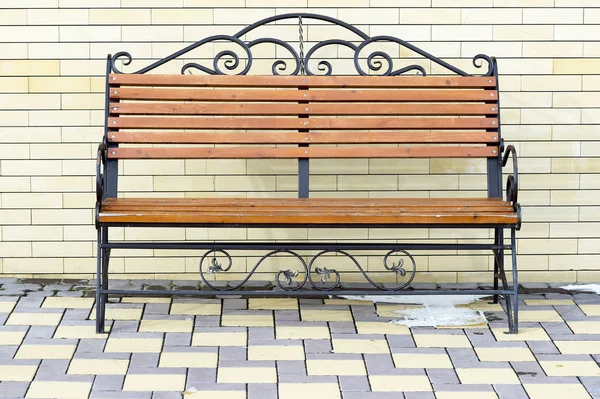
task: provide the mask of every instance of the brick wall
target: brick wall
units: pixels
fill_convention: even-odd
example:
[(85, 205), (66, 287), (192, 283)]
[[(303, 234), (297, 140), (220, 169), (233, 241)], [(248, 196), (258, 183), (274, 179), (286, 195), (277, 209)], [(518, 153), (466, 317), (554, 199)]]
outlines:
[[(365, 33), (396, 35), (458, 66), (475, 72), (469, 62), (477, 52), (499, 56), (503, 130), (504, 138), (516, 146), (520, 154), (521, 194), (524, 222), (518, 241), (521, 276), (524, 281), (600, 281), (600, 148), (600, 3), (596, 0), (294, 0), (279, 1), (246, 0), (0, 0), (0, 272), (9, 275), (54, 275), (90, 277), (95, 269), (95, 233), (93, 221), (95, 152), (102, 135), (105, 54), (127, 49), (135, 58), (132, 68), (144, 66), (206, 36), (218, 33), (232, 34), (253, 21), (277, 14), (302, 10), (329, 15), (359, 26)], [(311, 163), (313, 196), (438, 196), (483, 194), (485, 176), (482, 164), (441, 160), (366, 160)], [(160, 162), (125, 162), (121, 168), (123, 186), (127, 196), (147, 196), (149, 190), (164, 196), (295, 196), (295, 161), (233, 161), (175, 160)], [(457, 230), (297, 230), (115, 229), (113, 238), (139, 239), (384, 239), (457, 241)], [(173, 257), (173, 251), (116, 252), (110, 271), (139, 277), (196, 278), (198, 253), (184, 253), (185, 257)], [(422, 281), (489, 281), (492, 262), (488, 256), (445, 253), (417, 254)], [(284, 25), (265, 27), (261, 34), (297, 42), (297, 26)], [(323, 25), (306, 25), (307, 48), (314, 42), (342, 32), (329, 30)], [(193, 57), (209, 59), (227, 46), (217, 44), (199, 48)], [(475, 242), (489, 237), (489, 232), (458, 231), (458, 240)], [(265, 49), (254, 73), (269, 71), (274, 50)], [(377, 274), (382, 260), (365, 254), (361, 259)], [(234, 269), (239, 272), (254, 264), (255, 252), (247, 260), (241, 256)], [(180, 59), (160, 71), (175, 72), (184, 64)], [(342, 269), (353, 269), (336, 258), (329, 264)], [(345, 52), (332, 50), (327, 56), (344, 58)], [(262, 270), (276, 270), (277, 259)], [(341, 61), (333, 64), (342, 74), (345, 67)], [(395, 48), (405, 58), (415, 54)]]

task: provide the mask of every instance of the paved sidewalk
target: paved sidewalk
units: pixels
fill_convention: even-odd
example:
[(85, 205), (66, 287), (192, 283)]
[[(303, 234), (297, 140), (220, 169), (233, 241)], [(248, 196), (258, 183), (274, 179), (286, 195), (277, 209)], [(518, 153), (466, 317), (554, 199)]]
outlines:
[(525, 288), (522, 296), (521, 331), (519, 335), (506, 335), (506, 316), (500, 306), (481, 301), (470, 306), (485, 311), (490, 325), (483, 328), (412, 328), (388, 323), (400, 305), (377, 304), (339, 299), (273, 299), (123, 298), (107, 308), (108, 326), (112, 327), (110, 334), (96, 335), (94, 331), (94, 299), (85, 281), (56, 284), (0, 278), (0, 375), (0, 398), (150, 398), (271, 399), (322, 398), (365, 399), (404, 398), (408, 399), (567, 398), (600, 398), (600, 296), (586, 293), (569, 293), (545, 286)]

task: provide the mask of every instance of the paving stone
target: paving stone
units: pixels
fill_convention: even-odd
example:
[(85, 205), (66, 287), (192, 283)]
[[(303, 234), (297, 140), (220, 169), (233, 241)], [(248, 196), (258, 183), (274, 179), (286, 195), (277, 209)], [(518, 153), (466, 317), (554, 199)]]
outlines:
[(454, 369), (442, 369), (428, 368), (426, 371), (429, 379), (432, 384), (459, 384), (460, 382), (456, 373)]
[(216, 368), (189, 368), (187, 375), (187, 382), (186, 389), (189, 389), (189, 387), (196, 387), (201, 384), (212, 383), (216, 383), (216, 375), (217, 371)]
[(340, 388), (342, 392), (350, 391), (361, 392), (366, 392), (370, 391), (370, 387), (369, 382), (367, 376), (338, 376), (339, 380)]
[(331, 353), (332, 349), (331, 342), (330, 340), (305, 340), (305, 353)]
[(355, 326), (353, 322), (330, 322), (329, 325), (331, 333), (332, 334), (356, 334), (356, 331)]
[(0, 292), (0, 297), (20, 297), (24, 295), (25, 293), (25, 291), (17, 289), (1, 289)]
[(62, 374), (62, 375), (66, 374), (69, 366), (70, 361), (68, 360), (43, 359), (38, 369), (38, 374), (44, 374), (48, 375), (57, 374)]
[(593, 398), (599, 398), (600, 396), (600, 377), (579, 377), (580, 380), (585, 387), (587, 391), (591, 394)]
[(144, 312), (144, 319), (146, 315), (165, 315), (169, 314), (169, 310), (171, 305), (166, 303), (165, 304), (161, 303), (149, 303), (145, 305)]
[(190, 333), (165, 333), (164, 347), (177, 346), (188, 346), (191, 344), (192, 334)]
[(308, 305), (323, 305), (323, 300), (321, 299), (313, 299), (305, 298), (301, 298), (299, 299), (299, 303), (301, 306)]
[(129, 367), (132, 368), (154, 368), (158, 367), (158, 363), (160, 355), (159, 353), (132, 353), (131, 359)]
[(25, 338), (24, 343), (29, 343), (28, 341), (40, 339), (50, 339), (53, 337), (56, 327), (52, 326), (31, 326)]
[(455, 368), (470, 367), (475, 363), (479, 363), (479, 360), (474, 350), (467, 348), (448, 348), (447, 350), (450, 357)]
[[(343, 392), (343, 399), (402, 399), (407, 397), (401, 392), (356, 392), (350, 391), (348, 392)], [(423, 397), (423, 399), (434, 399), (433, 393), (431, 396)], [(422, 398), (416, 397), (414, 397), (420, 399)]]
[(306, 369), (306, 365), (305, 361), (295, 360), (280, 360), (276, 362), (278, 375), (282, 375), (286, 374), (293, 375), (303, 375), (301, 376), (307, 375)]
[(181, 392), (175, 392), (161, 391), (157, 391), (153, 393), (152, 398), (153, 399), (180, 399), (183, 397), (182, 396)]
[(275, 339), (275, 329), (271, 327), (248, 327), (248, 342), (256, 341), (271, 340)]
[(479, 343), (492, 342), (496, 342), (495, 338), (489, 329), (465, 329), (467, 336), (471, 342), (475, 345)]
[(541, 354), (556, 354), (560, 353), (552, 341), (528, 341), (528, 345), (533, 353), (536, 355)]
[(76, 352), (93, 352), (95, 353), (99, 352), (103, 352), (104, 348), (106, 344), (106, 339), (81, 339), (77, 347)]
[(29, 382), (13, 381), (2, 381), (0, 384), (0, 398), (24, 398), (30, 383)]
[(275, 320), (276, 322), (283, 321), (300, 321), (300, 316), (298, 311), (296, 310), (275, 310), (274, 312)]
[(82, 291), (72, 290), (70, 291), (60, 291), (55, 295), (58, 297), (81, 297), (83, 296), (83, 292)]
[(542, 322), (541, 324), (548, 334), (552, 337), (556, 335), (569, 335), (574, 333), (572, 331), (566, 323), (562, 322)]
[(413, 339), (412, 335), (396, 335), (388, 334), (386, 337), (388, 344), (390, 348), (415, 348), (416, 345)]
[(257, 384), (250, 383), (248, 386), (248, 392), (247, 399), (278, 399), (278, 393), (277, 384)]
[(123, 386), (125, 376), (121, 375), (99, 375), (95, 378), (92, 390), (108, 391), (120, 391)]
[(244, 347), (239, 347), (223, 346), (219, 348), (219, 362), (226, 361), (234, 361), (238, 360), (247, 361), (247, 349)]
[(245, 299), (234, 299), (228, 298), (223, 300), (223, 304), (222, 306), (223, 310), (246, 310), (248, 309), (247, 304), (247, 300)]
[(527, 399), (529, 398), (522, 386), (518, 385), (510, 384), (497, 384), (493, 386), (497, 394), (499, 399)]
[(21, 283), (15, 282), (17, 283), (7, 283), (2, 285), (3, 290), (13, 290), (32, 291), (37, 291), (42, 289), (42, 285), (38, 284), (31, 284)]
[(83, 321), (87, 319), (90, 312), (88, 309), (66, 309), (60, 324), (63, 324), (70, 325), (66, 322), (77, 320), (78, 321)]
[(132, 391), (104, 391), (92, 390), (91, 392), (90, 399), (152, 399), (152, 392)]
[(541, 376), (546, 376), (543, 370), (537, 362), (510, 362), (517, 376), (526, 376), (530, 377)]
[(195, 328), (200, 327), (219, 327), (220, 325), (221, 320), (220, 316), (196, 316), (195, 321)]
[(28, 298), (35, 298), (39, 297), (43, 298), (50, 297), (54, 296), (54, 292), (48, 291), (31, 291), (33, 292), (28, 292), (27, 295)]
[(13, 359), (15, 354), (17, 351), (19, 347), (15, 345), (0, 345), (0, 360), (9, 359)]
[(133, 333), (137, 333), (139, 325), (139, 321), (119, 320), (115, 320), (112, 325), (111, 332), (112, 333), (129, 332)]

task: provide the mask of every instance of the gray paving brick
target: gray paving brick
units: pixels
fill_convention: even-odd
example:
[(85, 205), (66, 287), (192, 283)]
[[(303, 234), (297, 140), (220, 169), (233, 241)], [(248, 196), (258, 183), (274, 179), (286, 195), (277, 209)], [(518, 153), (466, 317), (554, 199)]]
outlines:
[(542, 325), (542, 326), (551, 337), (555, 335), (568, 335), (573, 334), (573, 333), (566, 323), (562, 322), (545, 322), (540, 324)]
[(593, 398), (599, 398), (600, 396), (600, 377), (579, 377), (580, 380), (585, 387), (587, 391), (591, 394)]
[(167, 315), (169, 314), (170, 304), (162, 303), (147, 303), (144, 309), (144, 319), (146, 315)]
[(195, 327), (219, 327), (220, 325), (220, 316), (196, 316), (195, 321)]
[(545, 373), (537, 362), (511, 362), (512, 367), (518, 376), (527, 376), (531, 377), (540, 376), (542, 377), (545, 376)]
[(390, 348), (415, 348), (416, 345), (411, 335), (387, 335), (386, 337)]
[(356, 331), (355, 326), (353, 322), (330, 322), (329, 324), (331, 333), (334, 334), (356, 334)]
[[(402, 399), (406, 397), (402, 392), (356, 392), (350, 391), (348, 392), (343, 392), (343, 399)], [(427, 397), (423, 397), (423, 399), (434, 399), (433, 393), (432, 395)]]
[(35, 376), (35, 381), (43, 381), (66, 382), (87, 382), (92, 383), (94, 379), (94, 375), (79, 375), (47, 373), (42, 373), (38, 372)]
[(274, 313), (276, 322), (281, 321), (300, 321), (300, 315), (298, 311), (296, 310), (275, 310)]
[(160, 368), (154, 367), (132, 367), (130, 366), (128, 370), (128, 375), (137, 374), (150, 375), (148, 376), (155, 375), (163, 375), (182, 374), (186, 374), (186, 369), (182, 367), (181, 368), (173, 367), (164, 367)]
[(331, 340), (305, 340), (305, 353), (329, 353), (332, 351)]
[(560, 353), (552, 341), (528, 341), (528, 345), (531, 350), (535, 355), (542, 354), (555, 354)]
[(0, 344), (0, 360), (9, 359), (13, 359), (16, 352), (18, 350), (18, 346), (8, 345), (4, 346)]
[[(69, 321), (76, 321), (80, 322), (85, 321), (90, 313), (90, 310), (86, 309), (66, 309), (60, 324), (68, 325)], [(96, 322), (94, 321), (90, 321), (90, 325)]]
[(274, 334), (275, 336), (275, 329), (271, 327), (248, 327), (248, 339), (251, 344), (252, 341), (275, 340)]
[(4, 289), (0, 290), (0, 297), (20, 297), (24, 295), (25, 293), (25, 291), (17, 289)]
[(426, 371), (431, 383), (434, 384), (458, 384), (460, 383), (457, 375), (454, 369), (437, 369), (428, 368)]
[(368, 379), (366, 376), (340, 376), (339, 381), (340, 387), (343, 392), (349, 391), (362, 392), (366, 392), (370, 391), (370, 387)]
[(27, 292), (27, 297), (32, 298), (40, 297), (41, 298), (50, 297), (54, 296), (54, 292), (44, 291), (30, 291), (32, 292)]
[(248, 399), (278, 399), (278, 393), (277, 384), (248, 384), (248, 393), (247, 395)]
[(301, 298), (299, 299), (299, 303), (301, 306), (310, 305), (323, 305), (323, 303), (324, 303), (322, 299), (315, 299), (305, 298)]
[(468, 338), (474, 345), (478, 343), (489, 342), (496, 342), (495, 338), (489, 329), (465, 329)]
[(99, 352), (103, 352), (104, 348), (106, 344), (106, 339), (81, 339), (77, 347), (76, 352), (93, 352), (95, 353)]
[(296, 361), (286, 360), (280, 360), (276, 362), (277, 364), (277, 371), (279, 375), (289, 374), (290, 375), (303, 375), (301, 376), (307, 375), (305, 362), (300, 360)]
[(186, 389), (197, 386), (201, 384), (212, 383), (216, 383), (216, 368), (188, 368)]
[(222, 307), (224, 311), (227, 310), (244, 310), (248, 309), (247, 304), (247, 299), (235, 299), (227, 298), (223, 300), (223, 304)]
[(115, 320), (112, 325), (111, 332), (112, 333), (110, 334), (127, 332), (132, 333), (136, 333), (138, 329), (139, 325), (139, 321), (119, 320)]
[(53, 337), (56, 327), (52, 326), (31, 326), (25, 338), (25, 342), (29, 341), (33, 339), (50, 339)]
[(473, 363), (479, 363), (479, 360), (474, 350), (469, 348), (448, 348), (448, 353), (451, 358), (454, 367), (458, 368), (463, 367), (472, 367)]
[(230, 347), (224, 346), (219, 348), (219, 362), (226, 361), (233, 361), (240, 360), (244, 361), (247, 360), (247, 349), (244, 347)]
[(2, 381), (0, 384), (0, 398), (24, 398), (27, 390), (29, 386), (29, 382), (20, 382), (6, 381)]
[(55, 295), (58, 297), (81, 297), (83, 296), (83, 292), (78, 290), (74, 290), (70, 291), (60, 291)]
[(493, 386), (497, 394), (499, 399), (528, 399), (528, 396), (525, 391), (521, 385), (509, 384), (499, 384)]
[(159, 353), (133, 353), (131, 357), (130, 364), (130, 368), (154, 368), (158, 366), (159, 357)]
[(279, 383), (334, 383), (338, 383), (337, 377), (333, 376), (302, 376), (286, 374), (279, 376)]
[(191, 344), (192, 334), (190, 333), (166, 333), (165, 335), (164, 346), (167, 347), (176, 346), (174, 347), (184, 346), (188, 346)]
[(152, 395), (152, 392), (130, 391), (108, 391), (92, 390), (90, 395), (90, 399), (151, 399)]
[(159, 391), (158, 391), (153, 393), (152, 398), (153, 399), (181, 399), (182, 397), (182, 393), (180, 392)]
[(117, 391), (121, 390), (123, 385), (125, 376), (119, 375), (99, 375), (95, 378), (92, 390), (111, 391)]
[(42, 360), (37, 373), (43, 373), (48, 375), (57, 374), (66, 374), (69, 366), (70, 360), (61, 360), (45, 359)]

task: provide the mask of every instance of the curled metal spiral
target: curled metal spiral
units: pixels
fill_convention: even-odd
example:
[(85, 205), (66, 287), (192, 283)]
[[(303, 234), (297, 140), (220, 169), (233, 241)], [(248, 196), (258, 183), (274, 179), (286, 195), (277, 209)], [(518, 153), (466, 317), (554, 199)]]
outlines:
[[(285, 48), (290, 54), (296, 65), (293, 69), (288, 67), (284, 59), (274, 60), (271, 66), (271, 72), (275, 75), (279, 75), (289, 70), (289, 75), (298, 75), (305, 65), (307, 75), (333, 75), (333, 69), (332, 63), (324, 59), (317, 62), (317, 73), (313, 72), (307, 63), (318, 49), (332, 45), (347, 47), (353, 51), (354, 64), (357, 74), (366, 75), (373, 71), (379, 75), (392, 76), (413, 72), (426, 76), (426, 71), (422, 66), (415, 64), (395, 69), (392, 57), (384, 51), (378, 50), (370, 53), (366, 56), (368, 71), (364, 70), (359, 63), (359, 54), (370, 44), (378, 42), (396, 43), (453, 73), (463, 76), (470, 76), (470, 74), (399, 38), (383, 35), (371, 37), (357, 28), (340, 20), (328, 16), (309, 13), (290, 13), (270, 17), (254, 23), (232, 35), (214, 35), (198, 41), (133, 73), (142, 74), (150, 71), (170, 61), (181, 57), (195, 49), (208, 43), (219, 42), (228, 42), (237, 44), (237, 51), (229, 49), (219, 52), (212, 61), (212, 68), (196, 62), (187, 62), (181, 70), (181, 74), (195, 70), (214, 75), (234, 74), (243, 75), (248, 74), (252, 68), (254, 57), (252, 51), (253, 47), (259, 44), (268, 43)], [(242, 38), (248, 33), (266, 24), (287, 19), (312, 19), (327, 22), (343, 28), (353, 33), (358, 38), (352, 42), (335, 38), (321, 41), (313, 45), (304, 57), (300, 56), (291, 45), (281, 39), (265, 37), (246, 42)], [(483, 68), (487, 62), (487, 70), (479, 76), (493, 76), (495, 67), (492, 58), (483, 54), (477, 54), (471, 61), (476, 68)], [(117, 66), (117, 61), (121, 61), (124, 66), (130, 65), (133, 59), (130, 53), (122, 51), (110, 57), (110, 70), (114, 73), (123, 73)], [(246, 64), (241, 71), (235, 72), (245, 57)]]

